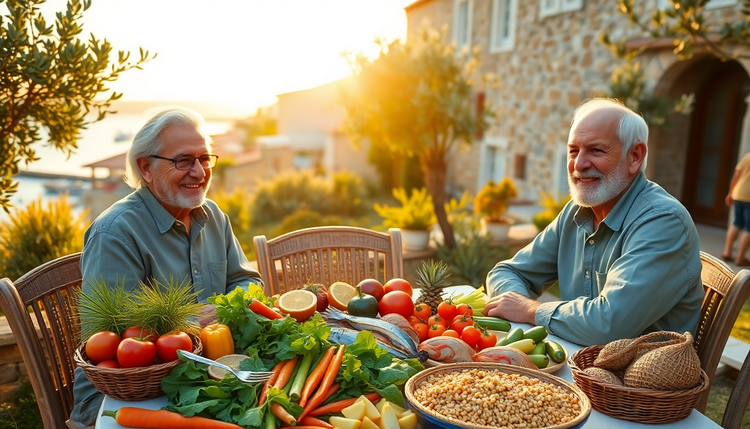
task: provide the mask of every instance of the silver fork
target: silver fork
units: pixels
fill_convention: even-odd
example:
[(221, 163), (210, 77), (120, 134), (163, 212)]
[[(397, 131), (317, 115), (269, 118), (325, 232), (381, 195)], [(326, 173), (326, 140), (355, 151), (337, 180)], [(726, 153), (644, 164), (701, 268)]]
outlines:
[(210, 365), (227, 370), (236, 376), (241, 381), (249, 383), (265, 382), (270, 378), (273, 373), (265, 371), (248, 371), (236, 370), (228, 366), (207, 358), (182, 350), (178, 350), (182, 355), (194, 361)]

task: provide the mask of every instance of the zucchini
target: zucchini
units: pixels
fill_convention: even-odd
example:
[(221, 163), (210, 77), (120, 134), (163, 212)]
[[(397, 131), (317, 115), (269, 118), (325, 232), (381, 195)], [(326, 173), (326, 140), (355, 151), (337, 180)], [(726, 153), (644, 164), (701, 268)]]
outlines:
[(531, 354), (527, 355), (530, 359), (539, 369), (546, 368), (549, 364), (549, 357), (545, 354)]
[(523, 339), (523, 329), (519, 327), (520, 328), (515, 328), (508, 333), (505, 338), (500, 339), (497, 345), (500, 346), (506, 346), (511, 343)]
[(501, 318), (493, 317), (474, 316), (473, 318), (477, 325), (491, 330), (502, 331), (510, 331), (512, 325), (507, 321)]
[(531, 353), (535, 348), (535, 344), (533, 340), (529, 339), (524, 339), (508, 344), (507, 347), (515, 348), (527, 354)]
[(545, 343), (546, 351), (552, 360), (558, 363), (565, 361), (565, 351), (559, 343), (552, 341), (548, 341), (543, 342)]
[(536, 343), (542, 342), (546, 338), (548, 334), (547, 329), (543, 326), (536, 326), (529, 329), (523, 333), (523, 339), (532, 339)]
[(535, 346), (534, 350), (528, 354), (534, 354), (545, 355), (546, 353), (546, 345), (542, 342), (538, 342)]

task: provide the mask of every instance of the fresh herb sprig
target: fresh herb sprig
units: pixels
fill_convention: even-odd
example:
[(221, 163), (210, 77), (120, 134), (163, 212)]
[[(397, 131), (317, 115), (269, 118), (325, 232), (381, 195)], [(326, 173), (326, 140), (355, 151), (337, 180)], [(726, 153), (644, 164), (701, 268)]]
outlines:
[(176, 281), (172, 275), (164, 284), (154, 279), (147, 284), (141, 283), (139, 288), (133, 292), (132, 296), (128, 301), (128, 316), (134, 325), (149, 327), (161, 335), (174, 331), (180, 331), (192, 334), (198, 334), (200, 327), (192, 320), (198, 316), (204, 305), (198, 302), (198, 292), (194, 290), (193, 286), (188, 279), (181, 282)]
[(117, 282), (111, 286), (106, 284), (103, 278), (99, 280), (86, 281), (87, 287), (83, 287), (72, 295), (80, 317), (81, 342), (87, 341), (93, 334), (103, 331), (109, 331), (121, 334), (129, 325), (129, 319), (127, 305), (128, 301), (127, 294), (124, 289), (124, 283)]

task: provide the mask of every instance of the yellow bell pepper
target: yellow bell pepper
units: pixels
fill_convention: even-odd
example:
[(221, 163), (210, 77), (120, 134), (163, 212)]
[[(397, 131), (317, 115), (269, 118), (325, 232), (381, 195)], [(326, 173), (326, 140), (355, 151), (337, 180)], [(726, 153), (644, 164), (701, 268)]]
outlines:
[(221, 357), (235, 352), (234, 343), (231, 331), (227, 325), (217, 323), (213, 323), (203, 328), (200, 333), (200, 337), (203, 347), (203, 355), (210, 359), (215, 360)]

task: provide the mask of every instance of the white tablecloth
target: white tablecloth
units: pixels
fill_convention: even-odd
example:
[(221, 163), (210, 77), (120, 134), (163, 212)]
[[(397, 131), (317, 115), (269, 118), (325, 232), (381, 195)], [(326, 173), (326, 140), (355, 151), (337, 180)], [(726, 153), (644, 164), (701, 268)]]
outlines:
[[(686, 419), (675, 423), (658, 425), (648, 424), (641, 424), (613, 418), (592, 409), (591, 414), (583, 427), (590, 429), (620, 429), (643, 428), (660, 429), (664, 428), (683, 429), (708, 429), (715, 428), (720, 429), (720, 426), (701, 413), (694, 409)], [(159, 409), (168, 403), (166, 397), (162, 396), (151, 400), (130, 402), (117, 400), (106, 395), (100, 410), (116, 410), (121, 407), (132, 406), (150, 409)], [(119, 429), (123, 427), (118, 425), (112, 417), (100, 417), (95, 425), (96, 429)], [(560, 343), (571, 355), (583, 347), (551, 335), (549, 338)], [(572, 373), (566, 364), (562, 369), (553, 374), (572, 383)], [(445, 289), (449, 294), (458, 293), (467, 293), (474, 289), (470, 286), (456, 286)], [(513, 324), (513, 327), (520, 326), (525, 329), (530, 326), (525, 324)], [(418, 288), (414, 293), (416, 301), (419, 295)]]

